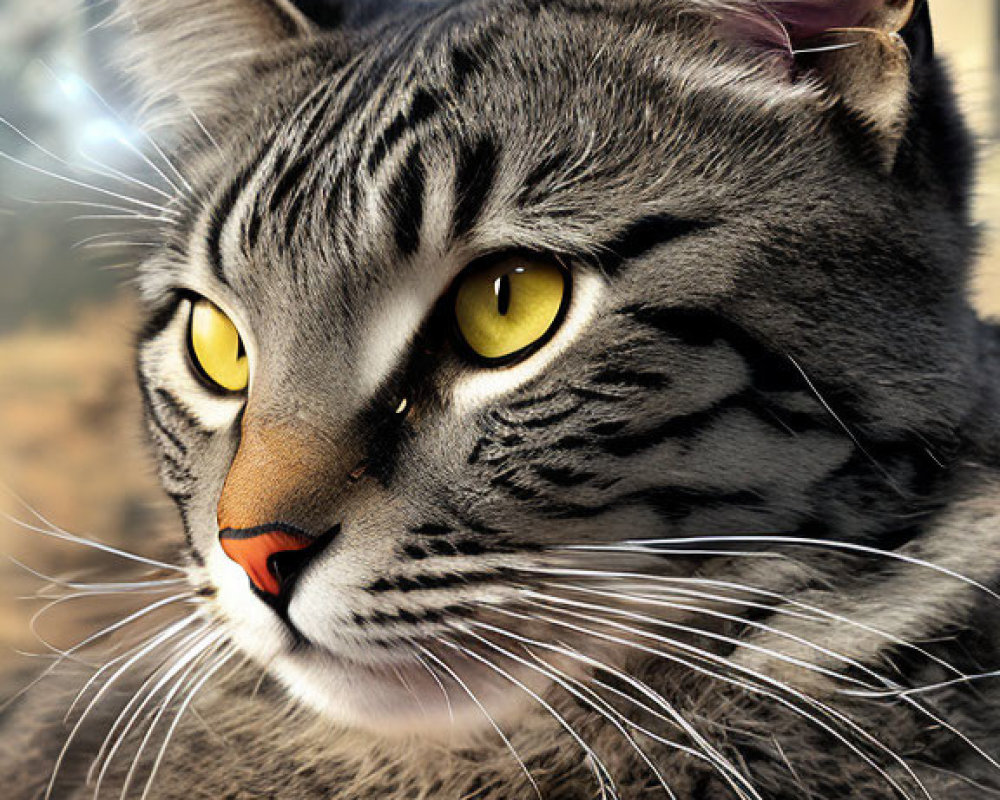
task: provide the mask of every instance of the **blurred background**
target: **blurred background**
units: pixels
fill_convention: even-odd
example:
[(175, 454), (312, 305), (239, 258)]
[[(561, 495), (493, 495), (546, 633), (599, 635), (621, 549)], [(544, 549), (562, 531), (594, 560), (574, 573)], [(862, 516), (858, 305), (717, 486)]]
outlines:
[[(5, 557), (50, 574), (109, 574), (114, 558), (32, 532), (13, 520), (37, 527), (52, 525), (141, 552), (152, 552), (179, 524), (155, 485), (139, 426), (139, 402), (133, 385), (130, 348), (136, 323), (128, 294), (129, 267), (146, 221), (126, 216), (119, 208), (134, 205), (114, 196), (88, 191), (39, 170), (67, 174), (70, 168), (141, 175), (154, 189), (126, 182), (121, 192), (154, 204), (171, 173), (160, 159), (155, 169), (142, 165), (135, 151), (148, 146), (141, 134), (111, 110), (129, 108), (128, 92), (111, 67), (116, 33), (106, 22), (113, 3), (103, 0), (0, 0), (0, 120), (0, 198), (0, 703), (6, 694), (3, 672), (28, 670), (39, 662), (24, 652), (46, 652), (29, 628), (30, 617), (44, 607), (44, 600), (21, 598), (36, 591), (42, 582)], [(952, 64), (970, 118), (984, 145), (978, 214), (986, 227), (985, 245), (973, 291), (984, 314), (1000, 315), (1000, 64), (1000, 0), (932, 0), (940, 49)], [(75, 616), (64, 606), (51, 609), (36, 622), (39, 633), (64, 646), (80, 636)], [(86, 200), (94, 206), (67, 205), (66, 199)], [(45, 155), (39, 148), (46, 148), (68, 164)]]

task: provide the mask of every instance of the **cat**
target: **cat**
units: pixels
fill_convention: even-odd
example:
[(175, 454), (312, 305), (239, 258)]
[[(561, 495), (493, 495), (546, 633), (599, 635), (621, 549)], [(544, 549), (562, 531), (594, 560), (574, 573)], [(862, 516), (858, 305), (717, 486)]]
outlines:
[(996, 681), (1000, 596), (1000, 337), (967, 300), (978, 235), (970, 212), (975, 150), (934, 47), (927, 3), (898, 0), (470, 0), (466, 2), (290, 3), (285, 0), (123, 0), (131, 72), (177, 190), (160, 221), (161, 243), (137, 270), (145, 324), (137, 343), (138, 378), (163, 487), (179, 508), (187, 538), (162, 581), (162, 606), (188, 608), (99, 671), (45, 679), (6, 713), (2, 731), (5, 796), (393, 800), (917, 798), (1000, 798), (1000, 689)]

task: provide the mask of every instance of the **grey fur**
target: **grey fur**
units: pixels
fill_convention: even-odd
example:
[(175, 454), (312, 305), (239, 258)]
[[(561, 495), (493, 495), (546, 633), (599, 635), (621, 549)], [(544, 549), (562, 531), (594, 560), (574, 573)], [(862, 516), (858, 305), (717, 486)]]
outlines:
[[(185, 515), (191, 579), (213, 593), (217, 500), (240, 440), (238, 400), (213, 399), (182, 371), (184, 290), (207, 294), (238, 318), (257, 367), (245, 418), (327, 442), (330, 455), (294, 522), (315, 531), (343, 527), (297, 588), (288, 614), (303, 634), (353, 664), (407, 663), (410, 641), (469, 670), (435, 635), (489, 653), (461, 624), (490, 624), (557, 648), (575, 648), (648, 684), (754, 785), (762, 798), (898, 797), (981, 798), (1000, 794), (1000, 777), (980, 752), (999, 755), (996, 682), (958, 683), (932, 693), (929, 714), (907, 701), (850, 696), (836, 674), (858, 679), (869, 669), (904, 689), (949, 680), (943, 661), (968, 674), (996, 670), (998, 531), (997, 332), (974, 317), (965, 292), (976, 240), (968, 209), (971, 148), (939, 63), (913, 61), (908, 122), (887, 174), (883, 136), (814, 76), (788, 77), (767, 58), (720, 34), (719, 17), (748, 4), (677, 0), (423, 3), (323, 32), (299, 19), (281, 36), (262, 2), (125, 3), (137, 26), (137, 68), (148, 82), (161, 71), (173, 96), (149, 95), (175, 139), (190, 191), (176, 201), (184, 220), (141, 268), (140, 287), (152, 324), (139, 344), (139, 365), (163, 481)], [(526, 798), (534, 795), (517, 762), (490, 726), (442, 740), (392, 736), (288, 707), (285, 686), (312, 679), (291, 650), (267, 663), (273, 679), (254, 692), (255, 668), (209, 686), (174, 738), (155, 783), (155, 798)], [(562, 332), (525, 365), (490, 378), (456, 349), (433, 309), (457, 272), (483, 254), (516, 247), (556, 255), (572, 268), (579, 293)], [(757, 587), (778, 610), (764, 616), (701, 598), (714, 617), (681, 606), (667, 613), (636, 598), (603, 615), (621, 625), (653, 613), (672, 628), (638, 626), (678, 640), (665, 657), (538, 618), (588, 624), (525, 602), (548, 589), (538, 567), (686, 577)], [(551, 680), (542, 691), (605, 765), (622, 798), (662, 796), (651, 762), (680, 799), (737, 797), (716, 768), (639, 733), (634, 740)], [(499, 719), (546, 800), (600, 797), (593, 762), (541, 704), (528, 701)], [(6, 721), (3, 766), (17, 797), (35, 797), (66, 734), (39, 698)], [(724, 536), (760, 539), (689, 546), (780, 555), (676, 556), (645, 552), (565, 551), (564, 546)], [(87, 797), (82, 778), (115, 710), (97, 710), (62, 766), (56, 797)], [(598, 605), (631, 581), (563, 574), (561, 596)], [(281, 627), (241, 630), (231, 607), (209, 598), (206, 612), (244, 649)], [(619, 702), (600, 690), (635, 723), (691, 747), (697, 742), (659, 717)], [(797, 691), (832, 707), (819, 726), (782, 703)], [(480, 684), (488, 706), (519, 690), (497, 678)], [(707, 676), (713, 656), (752, 688)], [(872, 738), (848, 727), (842, 741), (825, 732), (845, 713)], [(131, 764), (113, 761), (107, 787), (113, 793)], [(776, 542), (777, 536), (823, 539), (830, 547)], [(346, 475), (361, 461), (368, 472), (352, 483)], [(218, 59), (238, 43), (247, 58)], [(191, 111), (220, 146), (206, 143)]]

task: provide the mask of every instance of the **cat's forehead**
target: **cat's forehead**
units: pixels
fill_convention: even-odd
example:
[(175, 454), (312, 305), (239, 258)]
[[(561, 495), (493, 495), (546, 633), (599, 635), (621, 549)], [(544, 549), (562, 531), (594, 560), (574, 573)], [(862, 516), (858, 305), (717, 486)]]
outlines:
[[(568, 250), (587, 248), (588, 242), (647, 201), (674, 203), (679, 214), (702, 209), (724, 196), (725, 162), (767, 150), (771, 160), (793, 141), (794, 120), (755, 106), (734, 89), (731, 65), (713, 62), (683, 35), (636, 28), (627, 33), (588, 28), (575, 16), (548, 13), (541, 24), (529, 14), (469, 23), (460, 18), (430, 33), (419, 23), (383, 30), (379, 37), (340, 46), (328, 61), (323, 47), (305, 52), (294, 82), (271, 94), (281, 111), (242, 139), (211, 180), (203, 212), (211, 257), (250, 293), (276, 269), (294, 269), (306, 290), (334, 287), (352, 295), (375, 290), (415, 269), (425, 283), (429, 263), (452, 269), (454, 262), (496, 247)], [(756, 145), (738, 147), (756, 133)], [(219, 244), (229, 243), (228, 259)]]

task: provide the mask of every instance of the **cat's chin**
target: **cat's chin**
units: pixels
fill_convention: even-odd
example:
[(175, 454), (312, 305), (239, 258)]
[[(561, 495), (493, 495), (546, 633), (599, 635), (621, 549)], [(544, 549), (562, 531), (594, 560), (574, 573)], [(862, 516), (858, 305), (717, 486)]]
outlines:
[[(531, 696), (484, 666), (464, 664), (459, 668), (434, 666), (428, 658), (421, 661), (405, 657), (389, 658), (384, 662), (360, 663), (344, 659), (321, 648), (307, 646), (288, 651), (274, 659), (270, 666), (271, 673), (283, 683), (290, 695), (334, 723), (387, 736), (428, 736), (444, 739), (493, 726), (522, 713)], [(507, 668), (512, 677), (533, 692), (543, 690), (544, 681), (536, 673), (522, 674)]]

